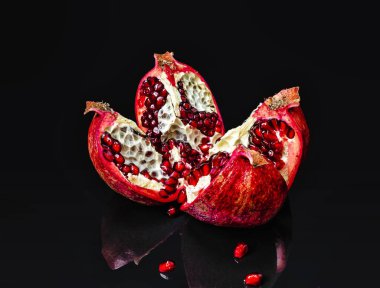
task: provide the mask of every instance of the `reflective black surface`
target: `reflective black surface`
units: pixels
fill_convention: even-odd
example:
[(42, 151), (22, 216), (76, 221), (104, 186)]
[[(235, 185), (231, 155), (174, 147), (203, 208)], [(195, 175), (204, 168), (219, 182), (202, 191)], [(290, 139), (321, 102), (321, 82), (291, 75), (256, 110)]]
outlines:
[[(122, 283), (127, 286), (161, 285), (167, 287), (243, 287), (242, 283), (246, 274), (254, 272), (262, 273), (264, 277), (263, 287), (272, 287), (279, 275), (286, 267), (286, 261), (291, 235), (291, 218), (288, 202), (277, 217), (267, 225), (254, 229), (231, 229), (214, 227), (189, 218), (183, 214), (173, 218), (167, 216), (163, 207), (149, 208), (129, 202), (120, 197), (114, 197), (107, 206), (102, 221), (102, 253), (110, 268), (124, 271), (123, 278), (114, 283), (109, 283), (110, 287), (117, 287)], [(167, 260), (173, 260), (176, 264), (175, 271), (162, 276), (161, 282), (157, 281), (158, 271), (158, 264)], [(238, 262), (233, 259), (233, 250), (238, 242), (245, 242), (249, 247), (249, 253)], [(133, 259), (139, 263), (137, 276), (134, 264)]]
[[(186, 287), (190, 275), (193, 285), (207, 285), (211, 282), (235, 285), (252, 261), (253, 268), (261, 269), (268, 278), (267, 284), (277, 288), (378, 287), (379, 231), (380, 212), (378, 134), (379, 81), (378, 10), (363, 3), (339, 4), (306, 3), (299, 5), (246, 1), (223, 3), (178, 1), (174, 3), (117, 1), (34, 1), (26, 3), (9, 1), (2, 4), (0, 72), (1, 120), (0, 247), (0, 287)], [(134, 97), (138, 81), (153, 65), (153, 52), (174, 51), (177, 58), (199, 70), (213, 90), (227, 129), (238, 126), (263, 99), (287, 87), (300, 86), (301, 104), (311, 129), (311, 144), (306, 161), (302, 165), (287, 198), (291, 217), (291, 225), (270, 224), (253, 231), (228, 232), (190, 220), (185, 224), (183, 218), (169, 219), (159, 209), (149, 210), (123, 200), (104, 184), (94, 170), (88, 156), (86, 136), (91, 117), (83, 116), (85, 100), (106, 101), (127, 117), (134, 118)], [(232, 242), (241, 236), (252, 238), (253, 251), (238, 265), (230, 258)], [(137, 265), (130, 263), (116, 270), (110, 269), (102, 254), (102, 247), (110, 247), (119, 264), (140, 256), (161, 242)], [(274, 245), (278, 236), (284, 237), (287, 257), (286, 269), (280, 274), (275, 274)], [(169, 281), (162, 279), (157, 271), (158, 262), (170, 257), (179, 264)], [(174, 228), (179, 228), (166, 241), (162, 242)], [(146, 222), (150, 215), (160, 215)]]

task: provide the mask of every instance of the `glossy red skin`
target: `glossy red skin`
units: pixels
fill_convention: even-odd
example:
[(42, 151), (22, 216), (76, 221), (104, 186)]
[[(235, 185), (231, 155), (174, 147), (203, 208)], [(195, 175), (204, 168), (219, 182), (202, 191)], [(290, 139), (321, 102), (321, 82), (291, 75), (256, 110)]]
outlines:
[[(174, 59), (173, 53), (167, 52), (163, 54), (154, 54), (155, 62), (155, 67), (148, 72), (141, 80), (138, 86), (135, 99), (135, 108), (136, 122), (139, 128), (145, 132), (146, 132), (147, 128), (143, 127), (141, 122), (141, 118), (142, 114), (146, 109), (143, 102), (146, 99), (142, 100), (140, 94), (140, 89), (143, 81), (147, 79), (147, 77), (155, 77), (160, 78), (162, 73), (165, 72), (171, 84), (175, 87), (174, 74), (182, 72), (191, 72), (198, 76), (205, 85), (211, 91), (211, 90), (204, 78), (194, 69), (191, 67)], [(213, 95), (211, 94), (213, 102), (216, 109), (216, 113), (218, 114), (221, 125), (222, 130), (219, 134), (224, 135), (225, 131), (223, 121), (218, 107)], [(163, 63), (168, 63), (164, 65)], [(141, 102), (139, 105), (139, 100)]]
[(125, 177), (119, 170), (115, 164), (106, 160), (105, 159), (102, 154), (103, 149), (101, 145), (101, 136), (107, 127), (111, 126), (117, 119), (119, 115), (118, 113), (111, 110), (107, 111), (106, 112), (105, 107), (99, 107), (101, 104), (93, 102), (87, 102), (87, 107), (85, 113), (92, 111), (96, 113), (91, 123), (88, 134), (88, 146), (91, 159), (96, 170), (101, 177), (110, 187), (112, 189), (118, 193), (136, 202), (147, 205), (158, 205), (164, 203), (175, 201), (177, 196), (177, 192), (165, 199), (159, 196), (157, 191), (140, 187), (135, 185), (128, 181)]
[[(198, 196), (192, 203), (186, 203), (181, 206), (181, 210), (191, 215), (197, 219), (218, 226), (241, 227), (251, 227), (266, 223), (277, 213), (283, 203), (287, 193), (287, 186), (285, 181), (273, 164), (269, 163), (254, 167), (250, 162), (253, 158), (252, 154), (258, 154), (258, 153), (239, 146), (232, 154), (228, 163), (224, 166), (220, 172), (203, 191), (200, 191)], [(258, 155), (253, 156), (262, 157)]]

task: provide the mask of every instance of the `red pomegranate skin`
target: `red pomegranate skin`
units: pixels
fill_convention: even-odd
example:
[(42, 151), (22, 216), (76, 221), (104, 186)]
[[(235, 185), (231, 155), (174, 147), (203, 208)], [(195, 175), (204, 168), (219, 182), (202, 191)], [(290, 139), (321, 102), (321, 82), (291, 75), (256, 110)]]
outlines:
[[(240, 146), (232, 153), (230, 161), (223, 168), (216, 178), (202, 191), (200, 191), (198, 196), (192, 203), (186, 203), (181, 206), (181, 210), (186, 212), (201, 221), (218, 226), (241, 227), (251, 227), (263, 224), (270, 220), (279, 210), (285, 199), (288, 189), (285, 181), (273, 164), (269, 163), (257, 152)], [(253, 166), (251, 162), (255, 163), (259, 166)]]
[(91, 111), (96, 113), (90, 125), (88, 136), (88, 144), (90, 157), (96, 170), (104, 181), (109, 185), (109, 187), (118, 193), (136, 202), (147, 205), (157, 205), (163, 203), (175, 201), (177, 196), (177, 192), (166, 198), (159, 197), (157, 191), (137, 186), (127, 180), (113, 163), (106, 160), (102, 155), (103, 148), (100, 141), (102, 135), (106, 128), (112, 125), (118, 118), (119, 114), (111, 109), (105, 104), (88, 101), (86, 107), (85, 114)]

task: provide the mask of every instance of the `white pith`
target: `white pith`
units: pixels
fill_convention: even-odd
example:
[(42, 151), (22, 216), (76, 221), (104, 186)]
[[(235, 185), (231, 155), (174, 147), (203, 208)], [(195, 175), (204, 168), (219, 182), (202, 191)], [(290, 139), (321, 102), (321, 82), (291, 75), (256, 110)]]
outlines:
[[(184, 125), (180, 118), (179, 105), (181, 101), (181, 97), (178, 91), (169, 81), (165, 73), (161, 73), (158, 78), (168, 92), (168, 96), (165, 105), (158, 111), (158, 127), (162, 134), (161, 139), (164, 142), (170, 139), (172, 139), (189, 143), (193, 149), (200, 151), (198, 145), (201, 144), (201, 139), (207, 137), (197, 129), (188, 124)], [(186, 91), (187, 98), (193, 107), (194, 107), (199, 111), (216, 112), (216, 108), (212, 100), (211, 92), (198, 76), (191, 72), (181, 73), (174, 74), (175, 82), (182, 81), (183, 86)], [(221, 133), (215, 132), (209, 141), (212, 145), (221, 137)]]
[[(183, 87), (186, 92), (186, 95), (189, 101), (189, 103), (199, 111), (214, 112), (216, 111), (216, 109), (212, 99), (212, 95), (210, 91), (202, 80), (195, 74), (191, 72), (182, 72), (175, 74), (175, 82), (181, 81), (183, 83)], [(178, 92), (179, 98), (180, 101), (180, 96)]]

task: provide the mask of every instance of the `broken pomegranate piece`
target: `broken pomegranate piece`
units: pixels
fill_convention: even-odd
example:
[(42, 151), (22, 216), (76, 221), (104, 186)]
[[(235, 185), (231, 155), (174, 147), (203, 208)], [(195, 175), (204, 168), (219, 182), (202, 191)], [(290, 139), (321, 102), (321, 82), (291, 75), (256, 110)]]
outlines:
[(212, 94), (204, 80), (194, 69), (175, 60), (170, 52), (160, 55), (155, 55), (156, 65), (140, 82), (136, 97), (136, 110), (137, 124), (123, 117), (104, 103), (87, 102), (86, 112), (92, 111), (96, 113), (89, 130), (89, 149), (91, 158), (98, 173), (112, 189), (134, 201), (150, 205), (176, 201), (182, 205), (180, 209), (202, 221), (221, 226), (232, 226), (245, 227), (263, 224), (273, 217), (281, 206), (297, 172), (309, 134), (306, 122), (299, 104), (298, 87), (284, 90), (259, 105), (242, 125), (229, 131), (225, 134), (222, 120)]

